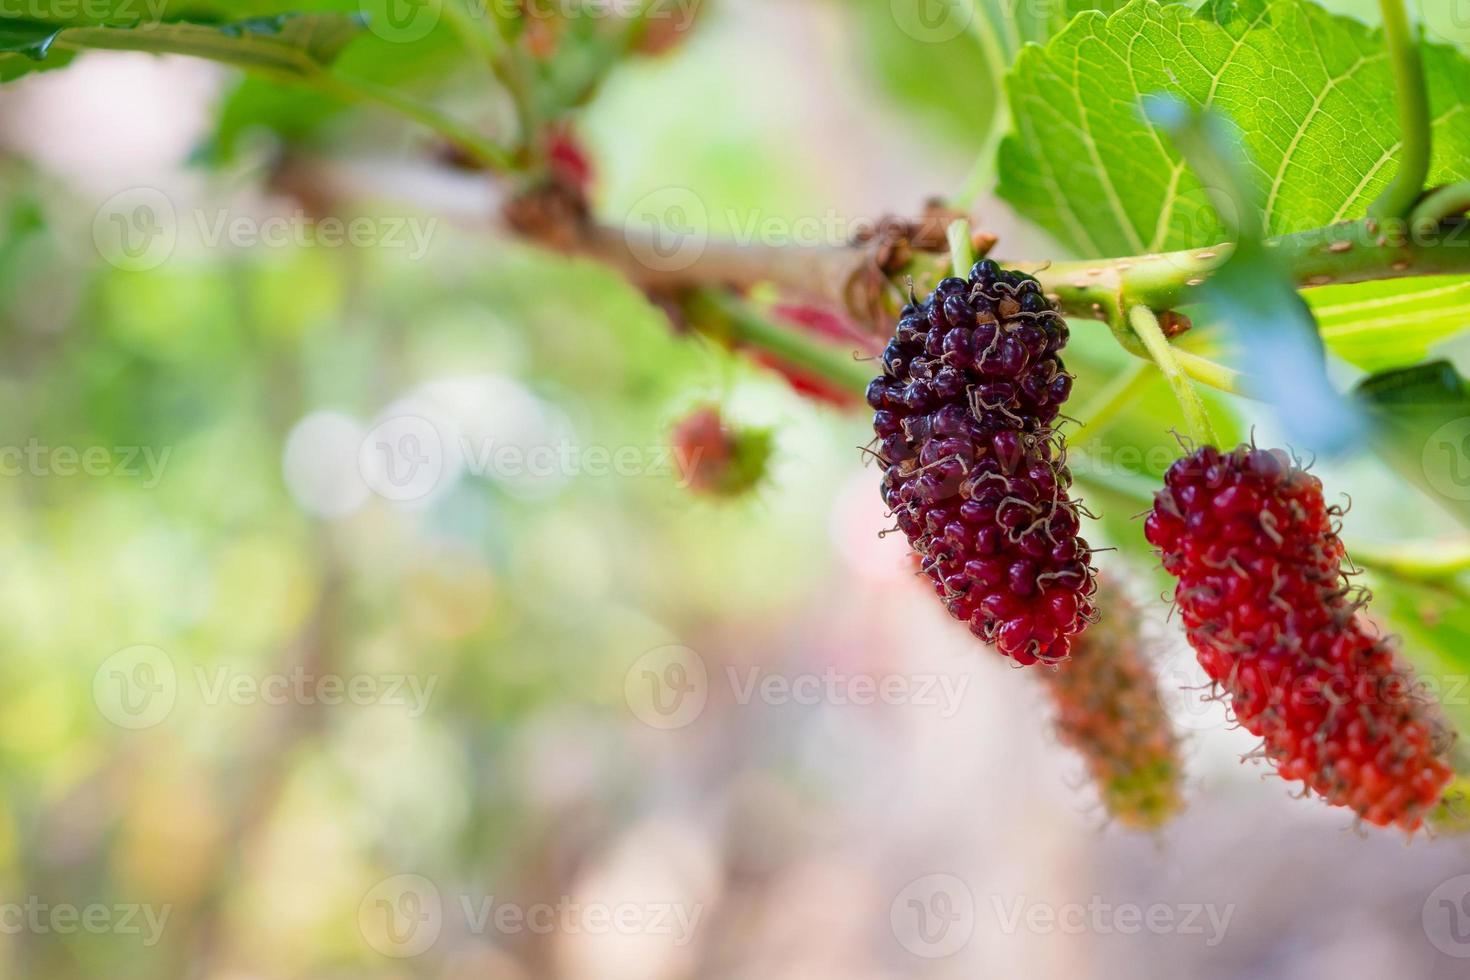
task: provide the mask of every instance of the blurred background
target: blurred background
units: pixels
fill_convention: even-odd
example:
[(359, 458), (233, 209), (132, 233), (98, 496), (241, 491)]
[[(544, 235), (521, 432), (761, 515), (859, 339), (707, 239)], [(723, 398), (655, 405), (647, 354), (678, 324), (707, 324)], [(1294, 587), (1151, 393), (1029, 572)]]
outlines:
[[(1245, 755), (1255, 743), (1193, 689), (1202, 677), (1177, 640), (1126, 505), (1087, 535), (1132, 551), (1102, 561), (1144, 603), (1153, 655), (1184, 738), (1186, 812), (1154, 835), (1110, 825), (1079, 759), (1057, 744), (1041, 684), (977, 645), (914, 579), (903, 541), (885, 527), (863, 413), (805, 399), (776, 374), (671, 328), (659, 310), (612, 273), (493, 236), (494, 182), (438, 163), (423, 134), (368, 111), (331, 117), (311, 97), (188, 59), (99, 52), (0, 92), (0, 779), (0, 976), (48, 978), (536, 978), (1241, 977), (1463, 977), (1470, 951), (1470, 907), (1443, 918), (1470, 890), (1465, 840), (1358, 831), (1345, 813), (1302, 799)], [(964, 183), (993, 104), (989, 70), (895, 31), (891, 4), (730, 0), (700, 6), (697, 29), (667, 53), (622, 65), (580, 117), (600, 212), (617, 219), (668, 188), (696, 188), (712, 232), (737, 236), (766, 222), (843, 241), (856, 224)], [(776, 438), (771, 473), (750, 497), (717, 502), (683, 487), (668, 435), (678, 419), (707, 402)], [(1339, 474), (1355, 488), (1349, 533), (1432, 536), (1446, 527), (1372, 462)], [(1161, 385), (1113, 427), (1113, 466), (1148, 475), (1173, 459), (1172, 403)], [(454, 66), (416, 83), (487, 128), (500, 111), (474, 70)], [(1127, 360), (1097, 325), (1073, 330), (1079, 405)], [(987, 198), (975, 210), (1012, 255), (1050, 255), (1045, 237)], [(116, 228), (142, 202), (160, 225)], [(1269, 431), (1270, 420), (1234, 415), (1235, 434)]]

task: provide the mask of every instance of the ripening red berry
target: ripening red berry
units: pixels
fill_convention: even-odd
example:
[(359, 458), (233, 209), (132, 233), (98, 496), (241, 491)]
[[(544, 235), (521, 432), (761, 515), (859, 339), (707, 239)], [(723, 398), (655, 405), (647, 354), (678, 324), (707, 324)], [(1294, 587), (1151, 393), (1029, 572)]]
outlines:
[(544, 151), (548, 168), (553, 178), (563, 186), (574, 189), (585, 198), (590, 194), (595, 175), (591, 157), (582, 142), (568, 123), (555, 123), (547, 127), (543, 135)]
[(1096, 602), (1102, 614), (1099, 622), (1075, 640), (1069, 662), (1041, 672), (1055, 707), (1058, 739), (1082, 755), (1109, 815), (1125, 826), (1142, 830), (1158, 828), (1182, 808), (1180, 747), (1139, 632), (1140, 613), (1129, 597), (1121, 590), (1101, 580)]
[(1093, 617), (1094, 572), (1087, 543), (1079, 537), (1078, 505), (1069, 495), (1071, 476), (1064, 463), (1061, 435), (1052, 427), (1072, 385), (1058, 354), (1069, 339), (1066, 324), (1033, 278), (982, 259), (967, 279), (946, 278), (926, 301), (907, 306), (881, 359), (885, 372), (868, 387), (879, 457), (884, 467), (882, 496), (951, 614), (1017, 664), (1056, 663), (1067, 658), (1071, 640)]
[(765, 476), (772, 451), (771, 433), (766, 430), (733, 426), (727, 423), (717, 408), (706, 406), (693, 411), (675, 426), (672, 436), (672, 446), (681, 481), (694, 492), (721, 497), (735, 497), (752, 490)]
[(1332, 524), (1340, 510), (1326, 506), (1320, 481), (1296, 466), (1284, 452), (1242, 447), (1228, 454), (1208, 445), (1173, 465), (1146, 521), (1146, 538), (1159, 549), (1165, 569), (1177, 578), (1176, 599), (1188, 637), (1208, 675), (1229, 694), (1239, 724), (1264, 740), (1264, 753), (1284, 779), (1298, 780), (1333, 804), (1349, 807), (1368, 823), (1414, 830), (1440, 797), (1452, 774), (1445, 757), (1449, 737), (1437, 714), (1387, 640), (1377, 635), (1358, 612), (1366, 600), (1347, 584), (1343, 571), (1344, 547)]

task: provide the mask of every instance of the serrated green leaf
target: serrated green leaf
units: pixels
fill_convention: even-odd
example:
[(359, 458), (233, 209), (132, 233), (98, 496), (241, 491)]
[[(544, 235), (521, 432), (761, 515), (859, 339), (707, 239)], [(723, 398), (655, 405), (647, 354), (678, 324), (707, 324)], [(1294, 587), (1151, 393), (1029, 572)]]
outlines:
[(1128, 0), (1058, 0), (1048, 3), (1019, 3), (1014, 0), (855, 0), (857, 19), (876, 80), (913, 115), (934, 124), (934, 131), (959, 145), (977, 151), (984, 145), (990, 125), (1004, 125), (1005, 115), (997, 81), (1026, 43), (1044, 43), (1064, 28), (1074, 15), (1085, 10), (1112, 12), (1122, 8)]
[[(1176, 151), (1141, 116), (1139, 104), (1147, 94), (1166, 93), (1221, 112), (1240, 125), (1253, 180), (1253, 196), (1273, 236), (1360, 216), (1393, 175), (1399, 146), (1393, 79), (1379, 32), (1301, 0), (1237, 0), (1209, 5), (1198, 13), (1148, 0), (1136, 0), (1114, 15), (1082, 14), (1047, 46), (1025, 48), (1008, 84), (1015, 130), (1002, 145), (1000, 194), (1083, 256), (1124, 255), (1211, 244), (1222, 239), (1226, 227)], [(1454, 48), (1424, 46), (1437, 149), (1432, 181), (1439, 183), (1470, 177), (1470, 126), (1465, 125), (1470, 99), (1470, 65)]]
[(1436, 345), (1470, 329), (1470, 277), (1428, 277), (1325, 287), (1306, 291), (1305, 295), (1317, 319), (1322, 338), (1330, 350), (1346, 361), (1371, 373), (1412, 364), (1424, 359)]
[(1465, 601), (1464, 587), (1455, 582), (1439, 587), (1385, 575), (1373, 575), (1370, 579), (1374, 600), (1371, 609), (1373, 615), (1387, 620), (1389, 627), (1401, 637), (1401, 650), (1441, 705), (1449, 719), (1462, 734), (1470, 732), (1470, 662), (1470, 604)]

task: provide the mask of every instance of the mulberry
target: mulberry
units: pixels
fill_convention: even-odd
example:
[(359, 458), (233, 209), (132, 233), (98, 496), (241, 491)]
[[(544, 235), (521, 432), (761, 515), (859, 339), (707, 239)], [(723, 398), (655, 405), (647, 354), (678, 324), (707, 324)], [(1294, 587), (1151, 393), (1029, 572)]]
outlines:
[(674, 458), (683, 484), (698, 493), (721, 497), (737, 497), (753, 489), (765, 476), (773, 449), (771, 433), (767, 430), (735, 427), (726, 423), (717, 407), (707, 406), (694, 410), (674, 427), (672, 439)]
[(1320, 481), (1294, 465), (1285, 453), (1242, 447), (1228, 454), (1208, 445), (1174, 464), (1146, 522), (1147, 539), (1160, 550), (1164, 568), (1178, 579), (1176, 598), (1188, 637), (1207, 675), (1229, 695), (1239, 724), (1264, 740), (1263, 753), (1287, 781), (1299, 780), (1330, 803), (1348, 807), (1369, 823), (1414, 830), (1441, 796), (1451, 776), (1444, 727), (1388, 641), (1378, 637), (1358, 611), (1365, 602), (1344, 577), (1345, 550), (1333, 524), (1341, 509), (1326, 506)]
[(1141, 830), (1156, 829), (1181, 809), (1179, 744), (1138, 631), (1140, 612), (1122, 590), (1104, 582), (1099, 590), (1097, 606), (1105, 612), (1098, 624), (1074, 641), (1071, 659), (1059, 668), (1041, 672), (1056, 710), (1056, 727), (1059, 740), (1082, 755), (1108, 812), (1124, 826)]
[(947, 277), (927, 300), (907, 305), (882, 356), (884, 373), (870, 384), (866, 399), (875, 411), (876, 455), (884, 467), (882, 496), (951, 614), (1017, 664), (1058, 663), (1068, 656), (1071, 640), (1093, 617), (1094, 574), (1086, 541), (1079, 537), (1079, 506), (1068, 496), (1071, 482), (1060, 434), (1052, 427), (1073, 385), (1059, 355), (1068, 338), (1068, 326), (1033, 278), (982, 259), (965, 279)]

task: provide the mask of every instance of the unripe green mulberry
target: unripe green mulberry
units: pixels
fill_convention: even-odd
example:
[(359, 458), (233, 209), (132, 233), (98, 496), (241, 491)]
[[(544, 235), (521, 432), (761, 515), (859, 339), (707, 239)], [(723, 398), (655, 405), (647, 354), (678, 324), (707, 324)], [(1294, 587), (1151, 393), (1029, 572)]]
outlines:
[(1042, 673), (1055, 708), (1058, 739), (1082, 755), (1108, 812), (1122, 824), (1134, 829), (1156, 829), (1182, 808), (1180, 746), (1138, 631), (1139, 612), (1122, 590), (1101, 579), (1096, 601), (1103, 615), (1099, 622), (1073, 642), (1071, 660)]

